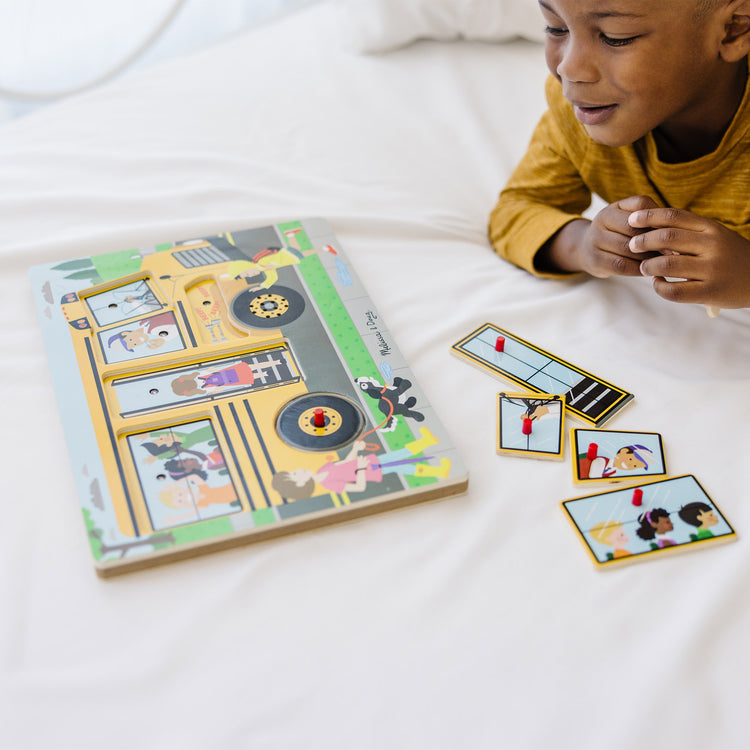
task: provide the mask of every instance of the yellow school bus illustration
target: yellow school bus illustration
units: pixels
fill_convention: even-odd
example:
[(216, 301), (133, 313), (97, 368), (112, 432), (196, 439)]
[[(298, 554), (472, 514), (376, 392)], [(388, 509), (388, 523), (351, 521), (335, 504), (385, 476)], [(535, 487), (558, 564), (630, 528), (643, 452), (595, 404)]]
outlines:
[[(262, 536), (318, 522), (357, 503), (358, 513), (459, 491), (467, 484), (454, 452), (424, 398), (414, 396), (413, 379), (374, 307), (320, 219), (179, 242), (135, 258), (132, 272), (63, 293), (60, 308), (69, 332), (102, 469), (106, 500), (82, 502), (94, 554), (106, 564), (127, 566), (135, 557), (142, 559), (250, 535)], [(117, 530), (106, 531), (108, 513), (115, 519)]]

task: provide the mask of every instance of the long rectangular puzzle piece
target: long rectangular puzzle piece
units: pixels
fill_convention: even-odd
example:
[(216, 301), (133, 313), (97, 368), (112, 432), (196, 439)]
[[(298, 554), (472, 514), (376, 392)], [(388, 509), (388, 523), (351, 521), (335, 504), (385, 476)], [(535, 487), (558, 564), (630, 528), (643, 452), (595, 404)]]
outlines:
[(536, 393), (564, 395), (567, 412), (588, 424), (598, 427), (603, 425), (633, 399), (632, 394), (516, 336), (508, 331), (490, 323), (485, 323), (451, 346), (452, 352), (496, 376), (525, 387)]
[(469, 478), (461, 459), (327, 223), (320, 218), (292, 222), (35, 267), (31, 276), (91, 549), (99, 574), (106, 575), (351, 518), (465, 491)]

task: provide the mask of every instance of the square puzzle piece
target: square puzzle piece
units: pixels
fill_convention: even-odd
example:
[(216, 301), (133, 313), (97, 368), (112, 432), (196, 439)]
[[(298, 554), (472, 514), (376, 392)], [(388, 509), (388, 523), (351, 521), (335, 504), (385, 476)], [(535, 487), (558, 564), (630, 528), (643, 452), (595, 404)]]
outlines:
[(563, 397), (558, 395), (499, 392), (497, 396), (497, 453), (510, 454), (521, 456), (562, 460), (564, 445), (563, 431), (565, 406)]

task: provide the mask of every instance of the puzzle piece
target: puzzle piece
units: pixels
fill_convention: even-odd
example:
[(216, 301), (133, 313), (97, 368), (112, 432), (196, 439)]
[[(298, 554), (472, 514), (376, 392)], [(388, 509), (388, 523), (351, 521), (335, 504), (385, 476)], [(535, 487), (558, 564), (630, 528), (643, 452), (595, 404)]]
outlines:
[(584, 429), (575, 428), (570, 431), (571, 455), (574, 482), (579, 483), (615, 482), (626, 480), (640, 480), (645, 476), (662, 476), (667, 474), (663, 448), (662, 437), (659, 433)]
[(669, 554), (735, 540), (736, 533), (716, 505), (693, 475), (683, 475), (641, 484), (637, 487), (620, 488), (597, 494), (565, 500), (561, 505), (596, 566), (600, 568), (651, 558), (655, 555)]
[[(564, 395), (567, 412), (588, 424), (600, 427), (634, 398), (632, 394), (541, 349), (501, 328), (489, 323), (485, 323), (452, 346), (451, 351), (488, 372), (537, 393)], [(496, 349), (499, 336), (504, 339), (501, 352)]]
[(563, 430), (565, 409), (563, 398), (558, 395), (499, 392), (497, 396), (497, 453), (538, 458), (562, 459), (564, 448)]

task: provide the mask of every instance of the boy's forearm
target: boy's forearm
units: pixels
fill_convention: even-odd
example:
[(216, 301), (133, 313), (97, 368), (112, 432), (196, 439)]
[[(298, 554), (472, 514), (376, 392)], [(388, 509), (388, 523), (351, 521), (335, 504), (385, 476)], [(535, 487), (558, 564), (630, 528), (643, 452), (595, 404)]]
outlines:
[(501, 195), (490, 217), (489, 234), (495, 252), (504, 259), (532, 273), (544, 276), (554, 277), (568, 275), (565, 271), (543, 270), (537, 266), (536, 258), (545, 242), (567, 225), (582, 216), (569, 213), (544, 203), (519, 191), (505, 189)]
[(534, 259), (534, 268), (541, 273), (576, 273), (584, 270), (580, 257), (580, 251), (583, 245), (585, 234), (590, 224), (589, 220), (581, 219), (575, 219), (564, 226), (547, 241), (539, 250)]

